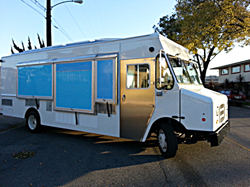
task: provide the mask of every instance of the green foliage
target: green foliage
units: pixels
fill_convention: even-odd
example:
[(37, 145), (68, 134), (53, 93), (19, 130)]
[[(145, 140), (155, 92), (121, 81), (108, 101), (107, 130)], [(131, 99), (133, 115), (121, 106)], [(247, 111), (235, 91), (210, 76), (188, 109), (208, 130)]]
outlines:
[(181, 0), (177, 0), (177, 4), (175, 6), (175, 13), (162, 17), (159, 22), (155, 30), (189, 49), (194, 56), (195, 61), (199, 63), (201, 78), (204, 84), (206, 72), (210, 61), (223, 50), (227, 52), (233, 49), (234, 45), (236, 42), (241, 44), (241, 46), (248, 45), (250, 42), (250, 15), (249, 8), (250, 0)]
[[(12, 40), (12, 41), (14, 49), (15, 49), (20, 53), (24, 51), (24, 50), (18, 47), (15, 43), (13, 39)], [(13, 52), (13, 49), (12, 50)]]
[(22, 41), (22, 46), (24, 52), (25, 50), (25, 48), (23, 43)]
[(236, 77), (236, 80), (240, 83), (242, 83), (245, 78), (240, 74), (238, 74), (240, 75)]
[[(14, 49), (18, 51), (20, 53), (25, 51), (25, 47), (23, 42), (21, 42), (22, 46), (22, 48), (18, 47), (15, 43), (13, 39), (12, 38), (13, 48), (11, 45), (11, 53), (14, 54), (15, 54), (14, 50), (13, 49), (14, 46)], [(40, 48), (44, 48), (45, 47), (44, 40), (41, 40), (39, 34), (36, 35), (38, 35), (38, 39), (40, 46)], [(27, 48), (30, 50), (32, 50), (32, 46), (31, 44), (30, 37), (28, 37), (28, 44)], [(34, 46), (35, 49), (38, 49), (36, 48), (38, 47)]]
[(32, 48), (31, 44), (30, 37), (28, 37), (28, 49), (31, 50)]
[(225, 88), (229, 88), (229, 83), (230, 85), (229, 79), (226, 78), (224, 81)]
[(163, 35), (167, 35), (168, 38), (174, 40), (174, 41), (178, 41), (179, 39), (178, 37), (181, 32), (181, 26), (178, 22), (176, 13), (171, 15), (167, 15), (161, 18), (160, 19), (159, 24), (158, 22), (159, 27), (157, 27), (156, 26), (155, 31)]
[(11, 45), (11, 53), (14, 54), (13, 47)]
[(45, 47), (44, 40), (41, 41), (39, 34), (37, 34), (39, 43), (40, 44), (40, 48), (44, 48)]

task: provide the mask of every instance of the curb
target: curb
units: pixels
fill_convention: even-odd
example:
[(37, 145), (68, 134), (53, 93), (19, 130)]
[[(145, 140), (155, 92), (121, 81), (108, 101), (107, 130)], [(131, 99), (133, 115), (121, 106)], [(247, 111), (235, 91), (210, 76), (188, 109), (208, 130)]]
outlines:
[(242, 105), (243, 108), (246, 108), (250, 109), (250, 106), (248, 105)]

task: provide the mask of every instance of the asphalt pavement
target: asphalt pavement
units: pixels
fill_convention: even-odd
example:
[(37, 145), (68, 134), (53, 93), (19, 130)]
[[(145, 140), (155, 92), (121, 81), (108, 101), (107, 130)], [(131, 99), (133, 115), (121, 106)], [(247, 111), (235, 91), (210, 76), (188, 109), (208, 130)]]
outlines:
[[(163, 159), (157, 147), (157, 142), (155, 137), (143, 143), (112, 137), (74, 131), (52, 128), (47, 128), (41, 133), (30, 133), (25, 126), (22, 126), (25, 122), (19, 119), (11, 119), (0, 115), (0, 126), (5, 123), (5, 129), (19, 124), (20, 126), (11, 130), (7, 130), (0, 132), (0, 187), (55, 186), (62, 186), (66, 187), (77, 186), (91, 187), (94, 186), (118, 186), (173, 187), (223, 187), (221, 186), (233, 187), (237, 186), (246, 187), (250, 187), (250, 127), (249, 123), (250, 119), (250, 110), (242, 107), (229, 106), (229, 115), (231, 123), (231, 131), (221, 144), (216, 147), (210, 147), (209, 143), (205, 141), (198, 142), (197, 144), (179, 144), (179, 148), (175, 158), (167, 159)], [(17, 120), (17, 124), (13, 121)]]
[(25, 124), (25, 119), (17, 118), (13, 117), (9, 117), (1, 115), (0, 116), (0, 132), (4, 131), (20, 126)]

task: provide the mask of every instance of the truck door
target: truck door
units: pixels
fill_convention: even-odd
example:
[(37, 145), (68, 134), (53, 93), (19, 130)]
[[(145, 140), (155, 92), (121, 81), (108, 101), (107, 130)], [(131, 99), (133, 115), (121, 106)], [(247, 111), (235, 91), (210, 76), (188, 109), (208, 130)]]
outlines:
[(154, 110), (155, 100), (155, 90), (154, 81), (155, 77), (154, 59), (152, 58), (143, 59), (125, 60), (121, 61), (121, 90), (120, 94), (121, 102), (121, 115), (120, 122), (121, 126), (120, 131), (120, 137), (125, 138), (136, 140), (140, 140), (143, 136), (147, 126), (150, 118)]

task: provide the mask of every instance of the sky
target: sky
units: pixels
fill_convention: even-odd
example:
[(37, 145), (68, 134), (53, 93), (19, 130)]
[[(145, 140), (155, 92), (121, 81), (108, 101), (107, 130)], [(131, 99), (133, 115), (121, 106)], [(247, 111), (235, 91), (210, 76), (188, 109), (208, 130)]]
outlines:
[[(123, 38), (148, 34), (155, 32), (152, 27), (158, 23), (160, 18), (174, 12), (175, 0), (116, 0), (84, 0), (83, 4), (72, 3), (72, 2), (60, 4), (52, 9), (52, 45), (58, 45), (82, 41), (106, 38)], [(46, 7), (46, 0), (0, 0), (0, 57), (11, 55), (12, 38), (20, 48), (22, 40), (27, 50), (28, 40), (30, 36), (32, 46), (40, 47), (37, 38), (37, 33), (46, 42), (46, 12), (43, 7)], [(249, 59), (250, 57), (250, 47), (240, 48), (236, 47), (231, 52), (227, 53), (222, 52), (211, 61), (209, 68)], [(218, 75), (218, 70), (208, 71), (208, 75)], [(64, 0), (51, 0), (51, 6), (55, 5)]]

